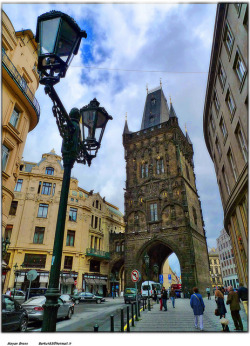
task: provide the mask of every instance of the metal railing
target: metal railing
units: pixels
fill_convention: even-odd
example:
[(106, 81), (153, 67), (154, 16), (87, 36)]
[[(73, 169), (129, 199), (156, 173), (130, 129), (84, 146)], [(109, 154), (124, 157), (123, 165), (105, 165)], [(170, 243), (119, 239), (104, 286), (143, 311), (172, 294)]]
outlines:
[(35, 110), (37, 114), (38, 120), (40, 116), (40, 106), (37, 100), (32, 92), (16, 68), (7, 55), (4, 49), (2, 47), (2, 64), (13, 79), (18, 85), (23, 93), (31, 104), (32, 106)]
[(95, 248), (87, 248), (86, 251), (86, 256), (93, 256), (101, 258), (110, 259), (110, 253), (108, 252), (103, 251), (94, 249)]

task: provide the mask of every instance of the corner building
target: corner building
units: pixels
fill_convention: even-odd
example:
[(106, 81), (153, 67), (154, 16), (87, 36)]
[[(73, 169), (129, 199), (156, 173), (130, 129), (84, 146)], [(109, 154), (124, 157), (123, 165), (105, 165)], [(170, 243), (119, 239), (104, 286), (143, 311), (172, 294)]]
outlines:
[(214, 164), (224, 212), (224, 227), (231, 239), (234, 253), (239, 281), (248, 286), (248, 3), (223, 3), (218, 5), (217, 9), (209, 72), (203, 118), (203, 127), (205, 140), (208, 151)]
[[(131, 271), (136, 268), (141, 272), (142, 281), (149, 280), (159, 281), (158, 275), (163, 273), (163, 266), (170, 254), (175, 253), (180, 261), (183, 290), (191, 291), (194, 286), (198, 286), (202, 294), (209, 283), (209, 266), (207, 246), (200, 202), (196, 187), (193, 160), (193, 147), (188, 134), (184, 135), (178, 124), (178, 120), (172, 102), (169, 107), (161, 86), (147, 92), (142, 122), (140, 132), (130, 132), (126, 119), (123, 136), (123, 143), (125, 151), (126, 169), (125, 216), (125, 287), (131, 287)], [(149, 255), (150, 259), (148, 274), (144, 259), (145, 252)], [(155, 265), (159, 268), (157, 273)]]

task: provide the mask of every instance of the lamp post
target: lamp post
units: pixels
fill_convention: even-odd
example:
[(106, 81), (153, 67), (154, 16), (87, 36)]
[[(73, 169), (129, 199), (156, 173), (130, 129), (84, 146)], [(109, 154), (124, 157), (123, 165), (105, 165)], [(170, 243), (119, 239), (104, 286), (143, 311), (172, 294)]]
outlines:
[(54, 88), (54, 85), (58, 83), (62, 77), (65, 77), (66, 72), (73, 58), (77, 53), (80, 45), (81, 39), (87, 37), (86, 32), (81, 30), (75, 21), (66, 14), (58, 11), (52, 11), (38, 16), (36, 35), (36, 40), (38, 44), (38, 70), (40, 77), (40, 84), (45, 85), (45, 92), (51, 99), (53, 103), (52, 109), (62, 140), (62, 154), (64, 170), (61, 192), (53, 250), (50, 273), (49, 286), (46, 294), (46, 301), (44, 307), (44, 315), (42, 329), (43, 332), (52, 332), (56, 331), (56, 323), (58, 307), (58, 297), (60, 296), (59, 283), (62, 252), (67, 205), (71, 171), (75, 162), (91, 165), (91, 161), (97, 154), (107, 122), (112, 118), (105, 109), (99, 106), (99, 102), (95, 99), (80, 110), (76, 108), (71, 109), (70, 113), (68, 114)]
[[(154, 264), (153, 268), (154, 272), (155, 273), (157, 278), (156, 282), (158, 282), (158, 278), (159, 268), (158, 264)], [(158, 294), (156, 300), (157, 298), (157, 305), (159, 303)], [(157, 290), (156, 293), (157, 295)]]
[(147, 253), (145, 253), (144, 257), (144, 261), (146, 265), (146, 272), (148, 279), (148, 308), (149, 312), (151, 310), (150, 305), (149, 289), (149, 265), (150, 259)]

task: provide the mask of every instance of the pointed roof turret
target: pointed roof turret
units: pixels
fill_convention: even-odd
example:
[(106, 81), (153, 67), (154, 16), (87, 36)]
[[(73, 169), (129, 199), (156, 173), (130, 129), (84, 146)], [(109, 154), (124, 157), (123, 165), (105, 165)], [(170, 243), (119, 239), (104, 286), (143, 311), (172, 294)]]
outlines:
[(147, 89), (147, 93), (142, 122), (141, 125), (141, 130), (143, 130), (152, 126), (158, 125), (169, 120), (169, 108), (164, 94), (162, 89), (162, 85), (160, 82), (160, 86), (154, 89), (150, 90)]
[(177, 118), (177, 116), (172, 103), (171, 98), (170, 96), (170, 109), (169, 118), (175, 118), (173, 117)]
[(186, 125), (185, 123), (185, 128), (186, 136), (188, 143), (192, 145), (192, 143), (188, 134)]
[(127, 114), (126, 112), (125, 118), (125, 122), (123, 134), (127, 134), (131, 133), (129, 130), (127, 122)]

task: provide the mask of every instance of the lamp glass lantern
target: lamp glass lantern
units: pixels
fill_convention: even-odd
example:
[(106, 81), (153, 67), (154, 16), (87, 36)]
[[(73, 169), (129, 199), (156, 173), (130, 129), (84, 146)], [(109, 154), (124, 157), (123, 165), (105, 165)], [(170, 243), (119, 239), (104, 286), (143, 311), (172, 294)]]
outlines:
[(81, 132), (82, 140), (81, 138), (82, 145), (86, 151), (87, 151), (88, 155), (91, 159), (96, 156), (97, 152), (100, 147), (105, 128), (108, 120), (114, 119), (107, 112), (103, 107), (99, 107), (100, 103), (95, 98), (87, 105), (80, 109), (81, 119), (80, 118), (81, 128)]
[(38, 45), (38, 70), (42, 75), (49, 76), (47, 75), (54, 76), (54, 73), (58, 73), (58, 79), (65, 76), (67, 70), (73, 58), (73, 56), (77, 54), (82, 37), (87, 37), (86, 32), (81, 30), (75, 21), (68, 15), (59, 11), (50, 11), (39, 16), (37, 21), (36, 38), (35, 38)]
[(147, 267), (149, 266), (149, 256), (146, 252), (144, 256), (144, 261)]

